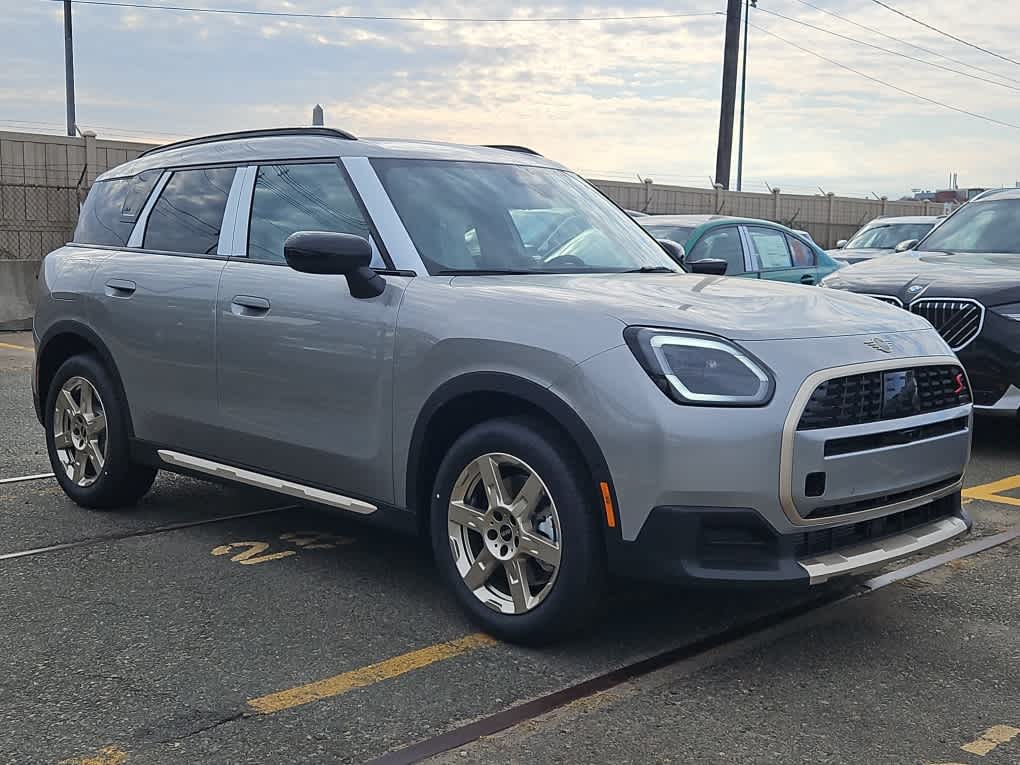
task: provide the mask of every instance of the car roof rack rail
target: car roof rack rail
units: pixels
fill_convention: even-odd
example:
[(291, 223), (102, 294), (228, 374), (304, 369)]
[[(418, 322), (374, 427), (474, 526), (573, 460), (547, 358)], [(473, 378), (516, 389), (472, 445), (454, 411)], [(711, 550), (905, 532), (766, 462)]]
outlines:
[(523, 153), (539, 157), (543, 156), (538, 152), (530, 148), (518, 145), (496, 144), (487, 144), (483, 147)]
[(346, 140), (357, 140), (353, 134), (338, 129), (315, 126), (313, 127), (288, 127), (239, 131), (209, 135), (175, 142), (155, 147), (144, 152), (139, 156), (146, 156), (172, 149), (218, 142), (222, 141), (264, 137), (313, 135), (331, 137)]

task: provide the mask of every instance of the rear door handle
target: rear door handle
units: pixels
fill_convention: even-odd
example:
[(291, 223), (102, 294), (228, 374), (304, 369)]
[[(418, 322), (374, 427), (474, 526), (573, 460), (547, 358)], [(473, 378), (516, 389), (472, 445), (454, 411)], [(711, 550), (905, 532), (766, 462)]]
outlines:
[(804, 274), (800, 280), (801, 284), (810, 285), (814, 284), (814, 276), (810, 274)]
[(268, 313), (270, 308), (270, 303), (267, 299), (259, 297), (244, 295), (238, 295), (233, 297), (231, 304), (231, 311), (234, 315), (255, 317), (264, 315)]
[(109, 279), (106, 283), (106, 289), (105, 291), (108, 296), (126, 298), (132, 296), (136, 290), (137, 286), (135, 282), (128, 280), (127, 279)]

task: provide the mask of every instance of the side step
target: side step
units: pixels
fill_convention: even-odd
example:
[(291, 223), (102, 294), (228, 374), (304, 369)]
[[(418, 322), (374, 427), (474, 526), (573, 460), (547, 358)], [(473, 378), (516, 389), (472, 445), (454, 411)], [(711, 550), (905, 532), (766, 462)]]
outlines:
[(366, 515), (374, 513), (378, 508), (370, 503), (312, 487), (174, 451), (168, 450), (158, 450), (158, 456), (166, 463), (231, 481), (245, 484), (316, 503), (330, 506), (352, 512)]

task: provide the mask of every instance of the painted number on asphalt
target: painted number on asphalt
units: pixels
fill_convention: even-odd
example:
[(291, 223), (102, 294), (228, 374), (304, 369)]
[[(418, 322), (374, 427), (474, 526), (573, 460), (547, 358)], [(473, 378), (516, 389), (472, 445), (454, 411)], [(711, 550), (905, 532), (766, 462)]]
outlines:
[(253, 565), (278, 560), (296, 555), (303, 550), (316, 550), (333, 549), (340, 545), (352, 543), (353, 539), (319, 531), (299, 531), (280, 534), (280, 540), (299, 549), (287, 549), (271, 553), (271, 544), (263, 541), (241, 541), (225, 543), (212, 549), (211, 554), (215, 556), (223, 556), (233, 553), (229, 559), (242, 565)]

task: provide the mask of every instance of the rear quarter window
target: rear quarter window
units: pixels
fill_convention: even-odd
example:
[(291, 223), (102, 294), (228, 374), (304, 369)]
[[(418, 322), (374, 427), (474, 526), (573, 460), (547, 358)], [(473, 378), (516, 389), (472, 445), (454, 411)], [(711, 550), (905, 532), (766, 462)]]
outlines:
[(134, 176), (96, 182), (90, 191), (80, 213), (73, 241), (82, 244), (126, 246), (139, 215), (161, 174), (162, 170), (150, 170)]

